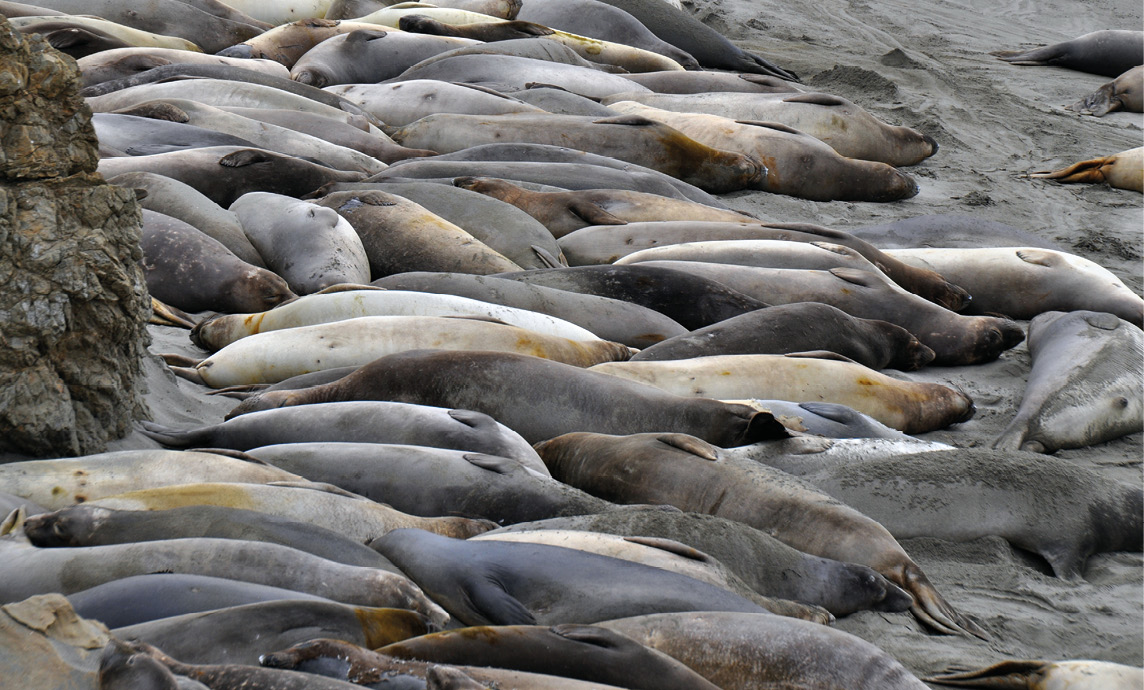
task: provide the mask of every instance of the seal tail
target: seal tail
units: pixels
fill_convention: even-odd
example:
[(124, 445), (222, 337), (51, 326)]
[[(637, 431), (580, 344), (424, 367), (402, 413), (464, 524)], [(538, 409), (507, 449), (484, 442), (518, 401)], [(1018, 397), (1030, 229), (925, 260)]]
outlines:
[(964, 687), (979, 687), (1003, 689), (1009, 688), (1021, 690), (1028, 688), (1030, 679), (1045, 667), (1046, 663), (1042, 661), (1024, 661), (1012, 660), (1003, 662), (979, 670), (922, 678), (925, 682)]
[(990, 54), (1006, 62), (1017, 65), (1046, 65), (1051, 64), (1050, 59), (1056, 55), (1056, 51), (1048, 49), (1051, 48), (1048, 46), (1026, 51), (1018, 50), (1011, 50), (993, 51)]
[(947, 634), (968, 634), (984, 640), (989, 640), (987, 633), (979, 626), (966, 616), (956, 611), (941, 595), (916, 564), (909, 562), (901, 574), (901, 581), (895, 582), (912, 594), (916, 603), (911, 607), (911, 611), (920, 622), (940, 632)]
[(142, 434), (168, 447), (185, 448), (198, 444), (199, 430), (194, 429), (188, 430), (180, 430), (147, 421), (140, 421)]
[(1102, 168), (1112, 162), (1109, 158), (1103, 157), (1079, 162), (1057, 171), (1046, 171), (1030, 173), (1029, 177), (1043, 179), (1055, 179), (1062, 183), (1099, 183), (1107, 181)]

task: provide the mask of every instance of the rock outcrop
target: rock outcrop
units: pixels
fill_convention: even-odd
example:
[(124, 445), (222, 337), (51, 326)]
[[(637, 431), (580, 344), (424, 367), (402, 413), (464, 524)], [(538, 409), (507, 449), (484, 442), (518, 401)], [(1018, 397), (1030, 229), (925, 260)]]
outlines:
[(53, 49), (38, 35), (20, 35), (0, 16), (0, 451), (42, 456), (87, 454), (102, 451), (107, 441), (127, 434), (132, 420), (147, 413), (136, 388), (142, 385), (141, 362), (149, 339), (145, 327), (151, 305), (140, 267), (140, 212), (132, 191), (108, 185), (96, 171), (98, 147), (88, 107), (78, 95), (78, 72), (74, 60)]

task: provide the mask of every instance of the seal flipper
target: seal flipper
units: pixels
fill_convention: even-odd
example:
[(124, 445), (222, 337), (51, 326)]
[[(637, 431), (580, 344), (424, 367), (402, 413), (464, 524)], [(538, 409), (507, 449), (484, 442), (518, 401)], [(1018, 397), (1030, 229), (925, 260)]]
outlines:
[(841, 106), (846, 105), (846, 101), (834, 95), (821, 93), (805, 93), (782, 99), (783, 103), (802, 103), (826, 106)]
[(486, 690), (491, 687), (475, 680), (456, 667), (436, 665), (430, 667), (426, 675), (426, 690)]
[(568, 210), (574, 215), (590, 225), (627, 225), (626, 221), (615, 216), (596, 203), (580, 200), (572, 201), (568, 206)]
[(182, 430), (143, 420), (139, 422), (142, 434), (168, 447), (185, 448), (195, 445), (204, 445), (209, 443), (209, 435), (207, 431), (211, 427), (201, 427), (196, 429)]
[(639, 536), (622, 537), (624, 541), (654, 548), (688, 559), (709, 564), (714, 562), (713, 558), (707, 554), (685, 544), (671, 539)]
[(463, 592), (474, 613), (484, 619), (487, 623), (475, 622), (470, 625), (536, 625), (536, 620), (532, 613), (517, 599), (507, 592), (498, 580), (485, 576), (475, 586), (469, 582), (465, 582), (462, 587)]
[(678, 449), (709, 461), (718, 461), (718, 448), (696, 437), (680, 433), (667, 433), (657, 436), (656, 440), (664, 444)]
[(974, 671), (933, 676), (921, 679), (926, 682), (965, 687), (985, 687), (1002, 689), (1009, 688), (1021, 690), (1031, 687), (1029, 683), (1033, 675), (1042, 672), (1048, 664), (1042, 661), (1009, 660)]
[(987, 633), (969, 618), (957, 612), (940, 594), (919, 567), (911, 561), (907, 561), (901, 572), (881, 573), (914, 596), (915, 603), (910, 610), (922, 623), (946, 634), (969, 634), (984, 640), (989, 640)]
[(1103, 168), (1113, 162), (1112, 157), (1103, 157), (1079, 162), (1057, 171), (1047, 171), (1030, 173), (1028, 177), (1039, 179), (1055, 179), (1062, 183), (1100, 183), (1106, 181)]

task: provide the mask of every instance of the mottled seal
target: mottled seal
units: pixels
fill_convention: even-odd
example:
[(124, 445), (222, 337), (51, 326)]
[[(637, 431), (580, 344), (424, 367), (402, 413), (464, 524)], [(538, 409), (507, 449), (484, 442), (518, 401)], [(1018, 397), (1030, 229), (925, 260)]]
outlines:
[(478, 240), (469, 233), (408, 199), (378, 190), (335, 192), (314, 201), (317, 205), (333, 209), (351, 224), (361, 240), (369, 259), (370, 271), (373, 279), (408, 271), (452, 271), (477, 274), (491, 274), (521, 269), (516, 264)]
[(938, 151), (938, 143), (930, 136), (908, 127), (890, 125), (849, 100), (834, 95), (814, 92), (796, 94), (716, 93), (694, 94), (618, 93), (604, 99), (600, 102), (607, 107), (618, 101), (633, 101), (657, 108), (678, 112), (704, 113), (739, 120), (777, 122), (819, 139), (843, 156), (865, 160), (882, 162), (897, 167), (917, 164)]
[(1144, 192), (1144, 147), (1139, 147), (1108, 156), (1079, 162), (1065, 168), (1055, 171), (1030, 173), (1030, 178), (1052, 179), (1064, 183), (1099, 183), (1104, 182), (1115, 188)]
[(483, 117), (453, 114), (429, 115), (390, 134), (394, 139), (406, 146), (429, 148), (442, 152), (451, 152), (500, 140), (510, 133), (515, 141), (573, 147), (580, 150), (605, 154), (654, 169), (695, 185), (710, 193), (723, 193), (756, 186), (763, 175), (763, 165), (744, 154), (702, 143), (671, 126), (641, 116), (605, 118), (545, 114), (541, 116), (518, 114)]
[(456, 540), (420, 530), (395, 530), (369, 544), (395, 563), (458, 620), (468, 625), (520, 625), (567, 623), (593, 623), (627, 611), (658, 612), (689, 610), (724, 610), (765, 613), (765, 609), (744, 598), (695, 579), (653, 567), (566, 548), (538, 544)]
[(656, 344), (635, 354), (631, 361), (657, 361), (726, 354), (782, 354), (815, 350), (826, 350), (845, 356), (873, 369), (893, 368), (903, 370), (917, 370), (934, 359), (933, 351), (921, 343), (905, 329), (883, 321), (855, 318), (829, 305), (813, 302), (803, 302), (758, 309)]
[[(790, 545), (816, 555), (868, 565), (915, 596), (911, 610), (920, 621), (941, 632), (985, 635), (978, 626), (947, 603), (922, 571), (886, 529), (868, 517), (793, 476), (757, 463), (720, 455), (718, 449), (682, 434), (646, 434), (623, 437), (573, 432), (535, 446), (554, 477), (600, 497), (620, 503), (656, 503), (731, 518), (764, 530)], [(636, 483), (622, 478), (633, 476), (641, 478)]]
[(869, 415), (880, 422), (908, 434), (924, 433), (966, 421), (974, 415), (975, 407), (968, 396), (940, 384), (906, 381), (890, 377), (831, 353), (813, 352), (782, 355), (713, 355), (680, 360), (612, 362), (594, 366), (590, 370), (657, 387), (677, 395), (692, 395), (727, 400), (771, 398), (795, 402), (822, 401), (842, 404)]
[(784, 619), (749, 614), (700, 612), (673, 614), (659, 614), (602, 622), (600, 626), (615, 630), (681, 661), (725, 690), (746, 690), (759, 687), (782, 687), (793, 682), (795, 687), (846, 688), (853, 690), (922, 690), (927, 687), (892, 657), (874, 645), (842, 631), (797, 620), (788, 625)]
[(149, 290), (154, 297), (169, 305), (190, 312), (209, 310), (228, 312), (255, 312), (265, 310), (295, 296), (284, 279), (268, 270), (247, 263), (236, 256), (221, 243), (180, 220), (143, 209), (142, 248), (142, 269)]
[(1074, 39), (1026, 51), (1015, 50), (999, 51), (992, 54), (1007, 62), (1019, 65), (1053, 65), (1110, 77), (1115, 77), (1133, 67), (1144, 64), (1144, 31), (1102, 30), (1089, 33)]
[(995, 448), (1051, 453), (1059, 449), (1082, 447), (1144, 430), (1144, 331), (1110, 314), (1087, 311), (1048, 312), (1035, 318), (1030, 325), (1029, 349), (1033, 362), (1023, 399), (1014, 419), (994, 444)]
[[(275, 412), (272, 408), (302, 406), (295, 412), (305, 416), (312, 405), (326, 402), (382, 399), (430, 405), (455, 405), (491, 415), (532, 443), (577, 430), (592, 430), (608, 433), (629, 433), (665, 429), (690, 433), (722, 446), (736, 446), (768, 438), (782, 438), (789, 434), (772, 416), (742, 405), (728, 404), (707, 398), (681, 397), (650, 386), (540, 358), (517, 354), (479, 351), (414, 350), (380, 358), (333, 383), (299, 391), (272, 391), (244, 401), (234, 412), (258, 411)], [(621, 409), (609, 402), (621, 399), (627, 401)], [(245, 415), (226, 423), (230, 424), (253, 415)]]
[(1095, 92), (1086, 96), (1079, 101), (1067, 107), (1068, 109), (1099, 117), (1118, 110), (1137, 113), (1144, 112), (1144, 66), (1137, 66), (1125, 72), (1112, 81), (1102, 86)]

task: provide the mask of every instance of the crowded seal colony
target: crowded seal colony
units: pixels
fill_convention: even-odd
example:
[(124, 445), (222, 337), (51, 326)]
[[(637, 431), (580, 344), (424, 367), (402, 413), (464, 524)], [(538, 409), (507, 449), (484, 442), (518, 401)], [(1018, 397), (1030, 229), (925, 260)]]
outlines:
[[(659, 0), (442, 0), (433, 4), (351, 0), (43, 0), (0, 5), (10, 24), (76, 58), (107, 181), (134, 190), (142, 209), (142, 265), (154, 305), (146, 399), (153, 416), (103, 454), (42, 461), (7, 455), (0, 467), (0, 605), (24, 622), (33, 600), (104, 625), (79, 686), (95, 688), (738, 688), (891, 689), (953, 687), (1144, 689), (1141, 441), (1144, 430), (1144, 301), (1141, 297), (1144, 40), (1139, 2)], [(48, 657), (4, 658), (4, 687), (35, 671)]]

